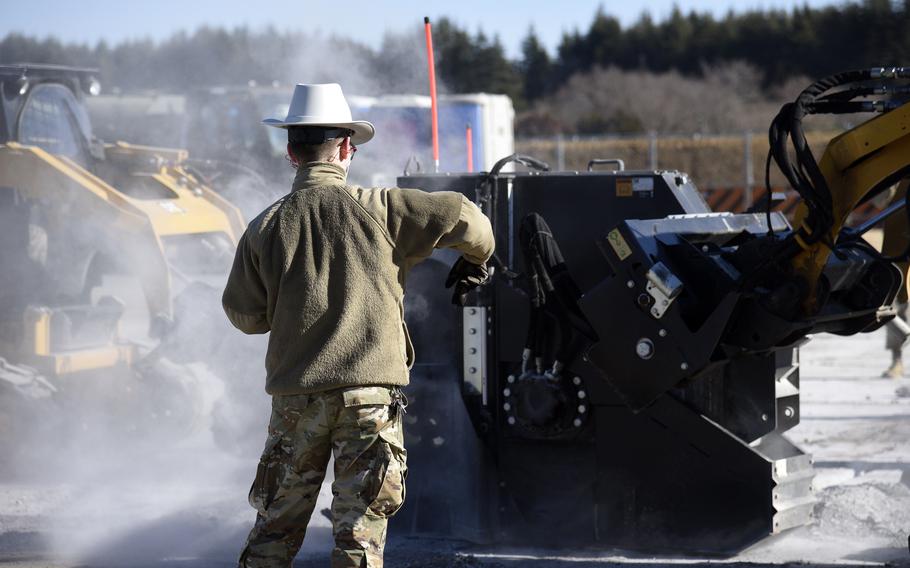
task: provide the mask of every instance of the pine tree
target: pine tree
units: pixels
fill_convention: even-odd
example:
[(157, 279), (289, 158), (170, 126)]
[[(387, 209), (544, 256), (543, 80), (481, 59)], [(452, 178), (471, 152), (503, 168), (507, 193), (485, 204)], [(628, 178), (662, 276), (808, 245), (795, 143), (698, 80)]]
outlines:
[(526, 99), (531, 101), (550, 93), (552, 86), (552, 76), (553, 66), (549, 55), (541, 43), (533, 27), (530, 27), (527, 35), (522, 42), (522, 59), (518, 67), (523, 79), (523, 92)]

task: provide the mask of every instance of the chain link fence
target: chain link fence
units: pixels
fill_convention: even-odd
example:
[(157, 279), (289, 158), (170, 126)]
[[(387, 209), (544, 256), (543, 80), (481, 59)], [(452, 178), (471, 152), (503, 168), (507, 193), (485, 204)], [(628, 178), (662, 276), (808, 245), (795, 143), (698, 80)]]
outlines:
[[(767, 133), (743, 132), (721, 135), (680, 135), (655, 133), (627, 136), (585, 136), (516, 139), (516, 151), (548, 162), (554, 170), (584, 171), (591, 159), (622, 159), (628, 170), (678, 170), (686, 173), (707, 196), (715, 195), (712, 205), (724, 205), (723, 210), (744, 210), (757, 198), (764, 194), (764, 176), (768, 147)], [(818, 158), (834, 134), (825, 132), (807, 133), (807, 140)], [(772, 163), (770, 179), (772, 188), (782, 192), (787, 185), (785, 179)]]

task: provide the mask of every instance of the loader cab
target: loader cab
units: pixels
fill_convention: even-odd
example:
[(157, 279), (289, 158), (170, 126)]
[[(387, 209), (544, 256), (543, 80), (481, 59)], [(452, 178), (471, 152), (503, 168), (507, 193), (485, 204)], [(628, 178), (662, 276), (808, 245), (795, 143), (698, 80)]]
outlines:
[[(123, 141), (104, 145), (93, 136), (84, 98), (100, 91), (93, 70), (25, 64), (0, 66), (0, 236), (10, 250), (4, 252), (3, 266), (15, 266), (0, 282), (0, 356), (29, 365), (50, 377), (129, 366), (137, 353), (136, 342), (156, 338), (169, 329), (176, 294), (214, 270), (209, 265), (230, 266), (226, 259), (243, 229), (243, 219), (236, 208), (203, 184), (188, 165), (186, 150), (135, 145)], [(204, 270), (192, 270), (176, 265), (186, 257), (196, 261)]]
[(90, 122), (82, 100), (85, 93), (96, 94), (99, 88), (95, 70), (46, 65), (17, 64), (0, 66), (0, 143), (15, 142), (25, 145), (36, 146), (52, 154), (66, 157), (84, 167), (89, 166), (94, 142)]
[(17, 141), (23, 144), (38, 146), (52, 154), (66, 156), (82, 166), (88, 166), (89, 147), (88, 142), (91, 138), (90, 129), (85, 111), (79, 104), (70, 90), (61, 84), (45, 83), (36, 86), (28, 96), (20, 114), (17, 130)]

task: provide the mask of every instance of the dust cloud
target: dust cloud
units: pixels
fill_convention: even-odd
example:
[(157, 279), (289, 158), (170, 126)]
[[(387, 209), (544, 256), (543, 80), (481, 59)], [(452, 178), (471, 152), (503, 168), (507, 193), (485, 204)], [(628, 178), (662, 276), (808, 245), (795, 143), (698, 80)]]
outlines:
[[(245, 501), (268, 420), (268, 399), (262, 389), (264, 338), (238, 337), (221, 313), (220, 295), (230, 258), (222, 252), (220, 272), (203, 274), (188, 283), (174, 279), (175, 319), (162, 341), (149, 336), (150, 319), (143, 292), (143, 282), (123, 266), (105, 273), (90, 292), (94, 305), (114, 296), (125, 307), (120, 322), (120, 338), (139, 346), (135, 365), (53, 378), (58, 391), (50, 400), (22, 401), (14, 418), (20, 425), (16, 439), (3, 442), (14, 447), (16, 459), (5, 467), (6, 482), (23, 487), (16, 502), (22, 516), (35, 515), (35, 525), (20, 528), (48, 536), (46, 545), (55, 557), (75, 562), (113, 562), (128, 565), (137, 561), (200, 554), (212, 546), (228, 556), (237, 554), (253, 515)], [(143, 259), (146, 251), (127, 242), (97, 242), (117, 235), (89, 222), (50, 232), (47, 272), (60, 272), (54, 254), (75, 259), (90, 250), (102, 250), (118, 258)]]
[[(199, 557), (228, 562), (235, 560), (256, 514), (245, 500), (266, 435), (270, 401), (263, 389), (266, 336), (244, 336), (230, 326), (221, 310), (220, 297), (234, 251), (213, 246), (205, 264), (217, 267), (202, 273), (173, 277), (174, 318), (164, 339), (152, 338), (143, 281), (131, 268), (143, 264), (148, 252), (107, 231), (105, 218), (87, 219), (50, 229), (38, 202), (31, 207), (29, 231), (46, 234), (50, 254), (41, 260), (43, 273), (56, 280), (65, 275), (73, 280), (72, 290), (80, 289), (91, 250), (103, 250), (109, 257), (127, 260), (92, 284), (91, 300), (114, 296), (124, 305), (119, 338), (137, 344), (139, 357), (135, 365), (88, 376), (59, 378), (59, 395), (41, 403), (25, 401), (15, 419), (20, 424), (8, 455), (16, 457), (3, 468), (2, 510), (20, 512), (12, 517), (33, 519), (18, 528), (21, 532), (41, 534), (51, 555), (68, 562), (122, 565)], [(332, 38), (313, 42), (275, 72), (290, 85), (299, 82), (339, 82), (349, 95), (423, 91), (425, 63), (419, 34), (386, 37), (386, 47), (401, 52), (397, 67), (378, 74), (353, 46)], [(239, 176), (212, 162), (206, 172), (213, 188), (240, 208), (247, 220), (288, 192), (295, 172), (279, 157), (265, 170), (248, 169)], [(393, 182), (409, 155), (427, 151), (412, 137), (403, 145), (379, 124), (376, 139), (358, 150), (350, 178), (360, 183)], [(303, 553), (325, 554), (330, 545), (330, 523), (319, 513), (331, 499), (325, 484)], [(425, 321), (429, 302), (416, 288), (409, 312)], [(193, 159), (218, 155), (220, 140), (212, 139), (212, 148), (194, 148)], [(174, 265), (192, 267), (200, 259), (172, 257)], [(418, 285), (442, 289), (443, 274), (436, 277)], [(155, 140), (134, 139), (134, 143), (155, 144)]]

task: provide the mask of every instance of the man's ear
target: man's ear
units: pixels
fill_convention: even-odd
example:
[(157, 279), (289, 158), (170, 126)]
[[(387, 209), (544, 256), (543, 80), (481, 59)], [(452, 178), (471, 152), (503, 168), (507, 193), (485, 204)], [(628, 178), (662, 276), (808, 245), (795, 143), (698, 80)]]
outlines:
[(352, 156), (353, 152), (353, 145), (350, 136), (346, 136), (341, 142), (340, 147), (339, 157), (341, 161), (347, 160)]
[(297, 159), (294, 155), (292, 151), (292, 148), (290, 143), (289, 142), (286, 149), (288, 158), (292, 166), (297, 167), (298, 167), (299, 164)]

